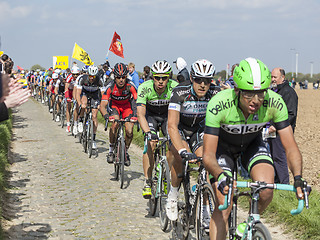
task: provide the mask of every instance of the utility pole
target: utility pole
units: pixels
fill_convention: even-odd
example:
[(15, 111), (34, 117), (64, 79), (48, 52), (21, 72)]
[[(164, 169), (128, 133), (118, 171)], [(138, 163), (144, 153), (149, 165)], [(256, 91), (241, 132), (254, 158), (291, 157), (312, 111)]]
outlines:
[(298, 76), (298, 55), (299, 55), (297, 51), (296, 53), (296, 79)]
[[(292, 77), (293, 79), (294, 65), (294, 52), (292, 52), (291, 57), (291, 67)], [(292, 51), (293, 51), (297, 50), (294, 48), (289, 49)]]
[(312, 79), (313, 76), (313, 63), (315, 62), (311, 61), (310, 64), (311, 62), (311, 72), (310, 75)]

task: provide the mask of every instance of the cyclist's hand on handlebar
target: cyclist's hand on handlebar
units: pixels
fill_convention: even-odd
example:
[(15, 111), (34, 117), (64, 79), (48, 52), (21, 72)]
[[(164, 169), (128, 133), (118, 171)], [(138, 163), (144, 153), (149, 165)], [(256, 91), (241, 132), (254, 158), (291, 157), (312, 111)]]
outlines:
[(116, 119), (115, 118), (114, 116), (110, 116), (109, 119), (110, 122), (112, 122)]
[(195, 153), (190, 153), (186, 151), (188, 150), (184, 150), (179, 153), (182, 159), (186, 161), (195, 160), (197, 159), (197, 157)]
[(294, 186), (297, 190), (297, 195), (299, 199), (304, 199), (304, 194), (306, 193), (308, 195), (310, 194), (312, 190), (310, 186), (308, 186), (306, 181), (299, 175), (294, 177)]
[(130, 122), (137, 122), (138, 118), (137, 120), (137, 117), (131, 117), (130, 120)]
[(146, 134), (148, 141), (158, 141), (159, 140), (158, 135), (153, 133), (150, 131), (148, 132), (146, 132)]
[(218, 190), (224, 195), (228, 194), (229, 186), (229, 185), (232, 180), (232, 179), (227, 173), (223, 172), (221, 172), (218, 177)]

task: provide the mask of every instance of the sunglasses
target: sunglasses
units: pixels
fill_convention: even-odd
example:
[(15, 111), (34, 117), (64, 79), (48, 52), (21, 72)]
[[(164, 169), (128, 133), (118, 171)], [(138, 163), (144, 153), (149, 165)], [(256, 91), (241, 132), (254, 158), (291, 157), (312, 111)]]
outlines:
[(116, 76), (117, 79), (126, 79), (128, 77), (125, 75), (121, 76)]
[(241, 90), (241, 92), (244, 98), (249, 99), (247, 100), (252, 100), (257, 94), (258, 100), (263, 101), (266, 95), (266, 90), (260, 91), (251, 91)]
[(168, 76), (154, 76), (154, 79), (158, 81), (162, 80), (165, 81), (170, 77)]
[(203, 78), (195, 77), (197, 78), (193, 78), (193, 81), (198, 84), (201, 84), (203, 81), (205, 85), (207, 85), (211, 83), (212, 81), (212, 79), (210, 78)]

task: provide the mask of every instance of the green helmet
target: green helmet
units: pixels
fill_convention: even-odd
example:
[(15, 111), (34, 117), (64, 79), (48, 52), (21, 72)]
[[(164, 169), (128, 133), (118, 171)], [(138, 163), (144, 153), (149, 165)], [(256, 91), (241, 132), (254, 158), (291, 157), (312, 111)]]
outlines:
[(265, 64), (259, 60), (254, 58), (245, 58), (247, 59), (241, 61), (239, 65), (234, 70), (233, 79), (237, 88), (245, 90), (261, 90), (266, 89), (270, 86), (271, 80), (271, 75), (269, 70)]

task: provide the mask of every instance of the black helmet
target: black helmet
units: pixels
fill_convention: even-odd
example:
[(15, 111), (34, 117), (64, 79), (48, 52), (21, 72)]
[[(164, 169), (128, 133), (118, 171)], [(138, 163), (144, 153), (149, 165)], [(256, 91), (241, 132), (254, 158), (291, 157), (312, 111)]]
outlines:
[(123, 63), (119, 63), (115, 64), (113, 71), (113, 72), (116, 77), (127, 76), (128, 72), (129, 72), (127, 66)]

